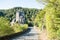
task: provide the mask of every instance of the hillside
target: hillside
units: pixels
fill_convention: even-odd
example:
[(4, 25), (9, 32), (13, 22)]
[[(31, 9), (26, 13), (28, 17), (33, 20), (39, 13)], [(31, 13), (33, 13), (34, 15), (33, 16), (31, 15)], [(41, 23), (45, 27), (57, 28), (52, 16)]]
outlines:
[(32, 21), (34, 17), (37, 13), (38, 11), (39, 13), (40, 9), (29, 8), (31, 9), (28, 8), (16, 7), (13, 8), (5, 10), (0, 10), (0, 16), (2, 16), (8, 18), (11, 22), (13, 18), (15, 18), (16, 11), (20, 10), (24, 11), (25, 15), (26, 21), (27, 24)]

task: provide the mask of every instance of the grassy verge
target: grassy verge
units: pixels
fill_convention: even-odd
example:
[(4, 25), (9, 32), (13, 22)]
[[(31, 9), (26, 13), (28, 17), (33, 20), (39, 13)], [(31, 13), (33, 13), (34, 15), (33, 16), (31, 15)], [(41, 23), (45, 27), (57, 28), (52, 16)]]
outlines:
[(10, 26), (10, 23), (8, 19), (6, 18), (0, 17), (0, 37), (8, 35), (15, 34), (13, 33), (23, 32), (24, 29), (25, 31), (28, 27), (28, 25), (26, 24), (20, 24), (16, 23), (12, 26)]

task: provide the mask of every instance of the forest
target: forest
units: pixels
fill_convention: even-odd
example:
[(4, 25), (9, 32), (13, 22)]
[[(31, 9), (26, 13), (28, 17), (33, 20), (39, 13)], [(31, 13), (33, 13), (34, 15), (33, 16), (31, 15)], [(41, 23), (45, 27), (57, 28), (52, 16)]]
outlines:
[[(3, 10), (5, 9), (1, 10), (0, 11), (0, 37), (13, 34), (16, 33), (21, 32), (29, 28), (27, 27), (29, 26), (33, 26), (34, 25), (33, 22), (35, 17), (38, 11), (39, 13), (40, 9), (36, 9), (32, 8), (34, 9), (30, 8), (32, 9), (19, 7), (14, 7), (14, 8)], [(20, 24), (15, 22), (13, 26), (10, 25), (12, 24), (10, 24), (12, 20), (16, 17), (16, 13), (19, 9), (20, 10), (24, 11), (25, 16), (24, 14), (25, 18), (25, 20), (26, 20), (24, 25)]]
[(37, 12), (41, 11), (39, 10), (41, 9), (29, 8), (31, 9), (28, 8), (16, 7), (13, 8), (5, 10), (0, 10), (0, 16), (4, 17), (9, 19), (11, 23), (12, 20), (14, 20), (12, 19), (16, 17), (16, 13), (19, 9), (20, 10), (24, 11), (26, 22), (24, 23), (30, 24), (34, 24), (30, 22), (32, 22), (34, 17), (36, 16)]
[(47, 33), (47, 35), (46, 35), (48, 39), (46, 40), (60, 40), (60, 0), (38, 0), (39, 4), (40, 2), (40, 1), (46, 6), (41, 10), (43, 11), (39, 11), (41, 12), (37, 14), (35, 19), (34, 24), (40, 28), (41, 31), (42, 29), (42, 27), (46, 29)]

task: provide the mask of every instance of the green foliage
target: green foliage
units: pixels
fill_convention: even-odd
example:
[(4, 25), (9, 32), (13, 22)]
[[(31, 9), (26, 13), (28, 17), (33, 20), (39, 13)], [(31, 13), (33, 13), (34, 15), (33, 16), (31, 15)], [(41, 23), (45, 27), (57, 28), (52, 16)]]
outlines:
[(19, 24), (15, 23), (12, 27), (10, 24), (9, 20), (7, 18), (1, 17), (0, 18), (0, 37), (3, 36), (10, 35), (16, 33), (21, 32), (27, 29), (28, 27), (28, 25), (26, 24)]
[(60, 40), (60, 0), (41, 0), (46, 3), (47, 3), (47, 4), (44, 9), (45, 13), (45, 17), (44, 15), (45, 19), (45, 22), (44, 20), (47, 32), (47, 34), (48, 40)]
[(38, 13), (36, 16), (34, 22), (34, 26), (35, 24), (38, 28), (39, 26), (41, 30), (42, 28), (43, 23), (44, 25), (44, 17), (45, 13), (44, 10), (42, 10), (39, 12)]
[(22, 25), (24, 24), (19, 24), (15, 23), (12, 27), (15, 33), (24, 31), (25, 30), (29, 27), (28, 26), (27, 24)]
[(14, 33), (14, 30), (10, 27), (9, 22), (6, 18), (0, 17), (0, 36), (10, 35), (10, 34)]
[(9, 19), (10, 21), (14, 18), (16, 17), (16, 11), (20, 10), (24, 11), (26, 20), (26, 23), (28, 23), (28, 21), (32, 21), (32, 16), (35, 16), (36, 14), (39, 10), (40, 9), (35, 9), (33, 8), (31, 9), (19, 7), (14, 7), (16, 8), (13, 8), (5, 10), (0, 10), (0, 12), (2, 12), (4, 16), (5, 17)]
[(58, 36), (60, 31), (59, 32), (60, 26), (60, 25), (57, 24), (60, 24), (60, 16), (58, 8), (60, 7), (57, 7), (60, 6), (59, 4), (57, 4), (59, 6), (56, 6), (56, 4), (53, 3), (47, 3), (49, 4), (45, 7), (46, 15), (45, 13), (46, 25), (47, 33), (49, 40), (60, 40), (59, 38), (60, 36)]
[[(36, 15), (36, 13), (40, 10), (38, 9), (33, 9), (35, 8), (31, 9), (19, 7), (15, 7), (15, 8), (4, 10), (0, 10), (0, 36), (11, 35), (9, 34), (20, 32), (27, 29), (28, 27), (27, 23), (28, 25), (28, 23), (32, 23), (30, 24), (33, 25), (34, 18)], [(10, 23), (13, 19), (14, 18), (16, 17), (16, 11), (17, 11), (20, 10), (24, 11), (26, 20), (26, 24), (23, 24), (25, 25), (18, 24), (14, 24), (11, 28)]]

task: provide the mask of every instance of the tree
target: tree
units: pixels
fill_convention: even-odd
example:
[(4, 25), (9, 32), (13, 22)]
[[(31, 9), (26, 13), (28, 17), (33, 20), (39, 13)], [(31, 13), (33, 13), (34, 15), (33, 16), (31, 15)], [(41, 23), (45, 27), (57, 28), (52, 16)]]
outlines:
[[(26, 24), (30, 23), (32, 20), (32, 16), (35, 16), (36, 14), (40, 9), (38, 9), (30, 8), (32, 9), (28, 8), (16, 7), (13, 8), (5, 10), (0, 10), (0, 12), (1, 12), (6, 15), (4, 17), (8, 18), (11, 22), (16, 16), (16, 11), (20, 10), (24, 11), (25, 16), (26, 20)], [(30, 21), (30, 22), (29, 23), (29, 21)]]
[(60, 0), (43, 0), (43, 2), (47, 3), (47, 4), (44, 9), (45, 13), (45, 24), (47, 31), (48, 40), (60, 40), (59, 37), (60, 39), (60, 33), (59, 35), (60, 31)]
[(38, 12), (34, 20), (34, 25), (38, 27), (42, 30), (42, 26), (44, 25), (44, 16), (45, 18), (44, 14), (45, 16), (45, 11), (44, 10), (40, 10), (40, 12)]
[(14, 31), (10, 26), (8, 19), (1, 17), (0, 18), (0, 37), (3, 36), (9, 35), (13, 33), (14, 33)]

